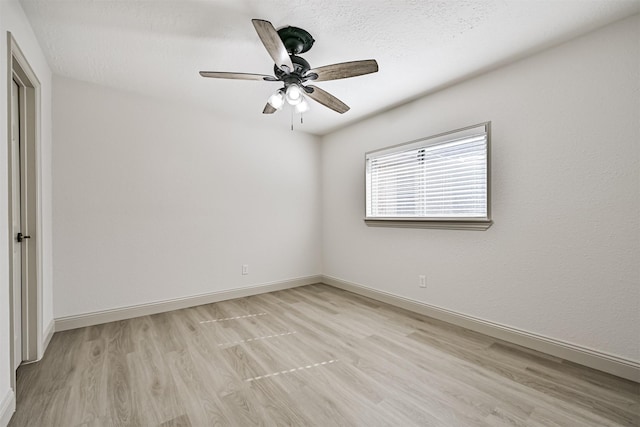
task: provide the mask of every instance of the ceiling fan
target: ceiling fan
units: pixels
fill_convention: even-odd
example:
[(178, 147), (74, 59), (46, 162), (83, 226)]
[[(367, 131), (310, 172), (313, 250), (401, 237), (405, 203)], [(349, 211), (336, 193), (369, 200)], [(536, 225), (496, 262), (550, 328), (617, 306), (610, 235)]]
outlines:
[(274, 76), (259, 74), (228, 72), (200, 71), (201, 76), (211, 78), (250, 80), (258, 80), (284, 83), (283, 87), (277, 90), (269, 99), (263, 110), (263, 114), (272, 114), (283, 107), (285, 102), (294, 107), (296, 111), (301, 113), (309, 109), (304, 95), (329, 108), (341, 114), (347, 112), (351, 108), (331, 94), (313, 85), (303, 85), (309, 81), (318, 82), (348, 78), (378, 72), (378, 63), (372, 59), (339, 63), (316, 68), (311, 68), (308, 62), (298, 55), (307, 51), (312, 47), (315, 40), (308, 32), (300, 28), (288, 26), (278, 30), (268, 21), (253, 18), (252, 22), (264, 46), (275, 63), (274, 68)]

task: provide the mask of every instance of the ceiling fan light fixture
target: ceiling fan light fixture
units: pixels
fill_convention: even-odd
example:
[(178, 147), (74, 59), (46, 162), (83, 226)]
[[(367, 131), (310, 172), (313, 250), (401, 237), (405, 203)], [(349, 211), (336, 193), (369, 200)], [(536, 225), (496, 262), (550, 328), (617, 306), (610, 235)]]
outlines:
[(299, 104), (303, 100), (301, 88), (296, 84), (290, 84), (286, 90), (286, 99), (289, 104), (294, 106)]
[(283, 90), (279, 90), (273, 94), (269, 97), (268, 102), (271, 106), (277, 110), (280, 110), (284, 104), (285, 100), (285, 97), (282, 91)]

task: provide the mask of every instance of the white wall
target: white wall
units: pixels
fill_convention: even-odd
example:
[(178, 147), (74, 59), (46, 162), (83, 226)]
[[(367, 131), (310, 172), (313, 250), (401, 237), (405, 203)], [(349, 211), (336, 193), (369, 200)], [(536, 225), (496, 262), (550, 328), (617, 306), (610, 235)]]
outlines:
[[(7, 31), (11, 32), (40, 81), (41, 87), (41, 124), (40, 145), (41, 177), (40, 186), (42, 207), (42, 232), (39, 238), (43, 247), (42, 260), (43, 312), (41, 328), (44, 332), (51, 326), (53, 319), (52, 287), (51, 200), (51, 153), (52, 149), (51, 128), (51, 72), (21, 7), (17, 1), (0, 1), (0, 57), (2, 62), (0, 66), (0, 135), (7, 136)], [(10, 381), (11, 369), (10, 364), (9, 311), (8, 238), (8, 210), (5, 202), (0, 210), (0, 423), (1, 423), (3, 399), (10, 395)], [(7, 148), (4, 144), (0, 150), (0, 200), (8, 201), (8, 189)]]
[[(447, 309), (640, 362), (640, 130), (639, 17), (635, 16), (534, 56), (428, 96), (325, 137), (322, 150), (323, 232), (323, 274)], [(493, 226), (486, 231), (368, 228), (364, 223), (364, 152), (488, 120), (492, 121)], [(419, 274), (427, 274), (427, 290), (417, 288)]]
[[(55, 318), (172, 299), (320, 274), (320, 175), (320, 148), (318, 138), (285, 129), (273, 131), (218, 117), (211, 112), (56, 76), (54, 80), (54, 133), (56, 144), (53, 160), (54, 192)], [(241, 264), (249, 264), (249, 275), (241, 275)]]

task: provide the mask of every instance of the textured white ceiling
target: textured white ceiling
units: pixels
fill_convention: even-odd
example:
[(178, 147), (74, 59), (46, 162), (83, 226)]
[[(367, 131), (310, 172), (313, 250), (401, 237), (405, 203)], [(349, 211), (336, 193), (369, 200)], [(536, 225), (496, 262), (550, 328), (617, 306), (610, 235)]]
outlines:
[(476, 1), (472, 0), (365, 0), (217, 0), (197, 1), (21, 0), (22, 4), (55, 74), (186, 103), (202, 104), (214, 114), (234, 116), (247, 122), (287, 128), (292, 116), (286, 109), (270, 116), (261, 114), (267, 98), (280, 84), (271, 82), (206, 79), (197, 75), (200, 70), (273, 74), (273, 64), (251, 24), (252, 17), (270, 20), (276, 28), (289, 25), (305, 28), (316, 40), (314, 47), (302, 56), (314, 67), (352, 60), (375, 58), (381, 70), (376, 74), (316, 84), (350, 105), (351, 110), (342, 116), (315, 103), (296, 130), (322, 134), (444, 86), (581, 34), (640, 11), (640, 2), (636, 0), (501, 0)]

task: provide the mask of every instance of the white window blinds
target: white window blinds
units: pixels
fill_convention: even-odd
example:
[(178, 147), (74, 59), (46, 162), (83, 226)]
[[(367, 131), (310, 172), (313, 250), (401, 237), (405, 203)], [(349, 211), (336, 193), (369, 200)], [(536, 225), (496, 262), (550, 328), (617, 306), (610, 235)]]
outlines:
[(366, 154), (366, 218), (456, 219), (488, 219), (488, 123), (480, 125)]

